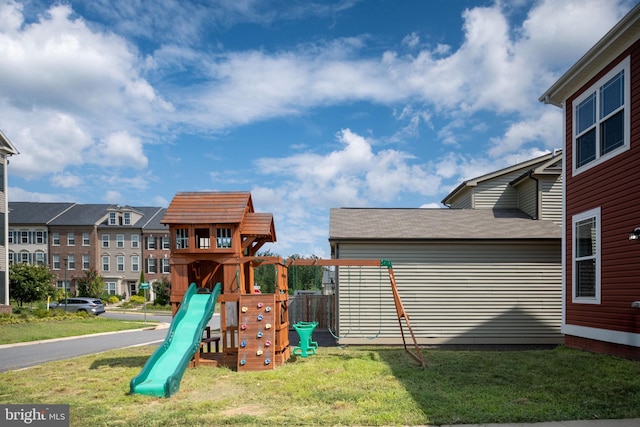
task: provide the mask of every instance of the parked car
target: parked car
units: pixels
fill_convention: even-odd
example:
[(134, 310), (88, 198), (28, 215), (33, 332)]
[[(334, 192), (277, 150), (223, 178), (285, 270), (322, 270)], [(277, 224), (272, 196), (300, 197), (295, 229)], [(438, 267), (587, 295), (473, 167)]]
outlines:
[(71, 312), (84, 312), (98, 315), (104, 313), (105, 311), (104, 305), (100, 299), (85, 297), (77, 297), (73, 298), (68, 298), (65, 305), (65, 300), (62, 300), (52, 306), (51, 308), (65, 310)]

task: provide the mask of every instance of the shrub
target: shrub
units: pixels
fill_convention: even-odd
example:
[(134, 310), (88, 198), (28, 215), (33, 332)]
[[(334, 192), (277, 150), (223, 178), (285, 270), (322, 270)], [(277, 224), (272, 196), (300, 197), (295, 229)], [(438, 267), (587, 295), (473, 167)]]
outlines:
[(33, 313), (33, 314), (35, 317), (40, 319), (47, 318), (50, 316), (49, 310), (48, 310), (45, 308), (37, 308)]
[(144, 304), (145, 300), (143, 296), (135, 295), (130, 298), (130, 302), (133, 304), (138, 305)]
[(117, 296), (113, 295), (107, 299), (107, 302), (110, 304), (115, 304), (119, 302), (120, 300)]

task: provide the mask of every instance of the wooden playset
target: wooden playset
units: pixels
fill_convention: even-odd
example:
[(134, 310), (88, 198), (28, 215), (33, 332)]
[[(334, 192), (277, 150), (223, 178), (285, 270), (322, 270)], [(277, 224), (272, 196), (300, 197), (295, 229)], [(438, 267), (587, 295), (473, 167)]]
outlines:
[[(211, 289), (217, 283), (223, 284), (222, 292), (218, 300), (220, 307), (220, 352), (206, 352), (204, 347), (215, 339), (205, 335), (201, 348), (194, 357), (194, 365), (205, 364), (219, 364), (240, 370), (266, 370), (284, 364), (290, 357), (289, 342), (287, 269), (282, 260), (276, 257), (266, 260), (254, 256), (265, 243), (276, 241), (276, 237), (272, 214), (254, 212), (251, 196), (249, 192), (186, 192), (176, 194), (168, 208), (162, 222), (169, 226), (171, 238), (171, 297), (172, 313), (176, 312), (190, 283), (196, 283), (199, 287)], [(274, 264), (277, 271), (275, 294), (254, 294), (253, 267), (266, 262)]]
[[(219, 282), (223, 285), (218, 301), (220, 305), (220, 336), (212, 336), (208, 329), (192, 361), (192, 367), (202, 364), (223, 365), (239, 371), (272, 369), (283, 364), (290, 358), (289, 335), (290, 326), (288, 316), (289, 293), (287, 272), (290, 265), (321, 265), (326, 266), (379, 265), (388, 269), (402, 335), (404, 341), (403, 320), (415, 344), (415, 352), (410, 352), (405, 342), (405, 348), (419, 363), (424, 364), (407, 315), (398, 294), (391, 266), (374, 260), (284, 260), (279, 257), (256, 257), (257, 252), (264, 244), (277, 241), (272, 213), (255, 213), (250, 192), (183, 192), (175, 195), (161, 222), (169, 226), (171, 240), (171, 297), (172, 313), (176, 313), (190, 284), (195, 283), (197, 287), (211, 289)], [(276, 272), (275, 292), (271, 294), (255, 294), (253, 269), (264, 264), (272, 264)], [(315, 353), (309, 333), (308, 342), (301, 343), (304, 355)], [(215, 346), (216, 352), (211, 351), (211, 344)]]

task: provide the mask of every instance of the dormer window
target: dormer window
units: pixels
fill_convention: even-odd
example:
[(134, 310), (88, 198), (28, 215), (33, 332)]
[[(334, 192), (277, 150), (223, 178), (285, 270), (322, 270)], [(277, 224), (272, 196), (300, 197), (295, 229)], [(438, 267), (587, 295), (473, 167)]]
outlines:
[(124, 212), (123, 215), (123, 221), (124, 225), (131, 225), (131, 212)]
[(117, 213), (115, 212), (109, 212), (109, 225), (117, 225)]

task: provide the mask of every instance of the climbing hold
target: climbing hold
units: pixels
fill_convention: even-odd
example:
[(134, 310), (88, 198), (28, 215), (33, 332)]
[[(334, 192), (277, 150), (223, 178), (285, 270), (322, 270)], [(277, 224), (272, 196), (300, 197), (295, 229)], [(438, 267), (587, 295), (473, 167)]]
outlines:
[(242, 366), (246, 364), (246, 360), (244, 359), (243, 358), (240, 362), (240, 366), (241, 364)]
[(246, 347), (247, 343), (247, 342), (243, 340), (241, 343), (241, 347)]
[(263, 320), (263, 316), (261, 314), (257, 316), (257, 320), (259, 321)]
[(260, 301), (257, 305), (258, 308), (262, 308), (263, 307), (263, 303), (261, 302)]
[(267, 359), (265, 359), (264, 363), (265, 365), (269, 365), (271, 361), (270, 360), (268, 357)]
[(268, 322), (265, 326), (265, 329), (269, 329), (271, 328), (271, 324), (269, 323)]
[(269, 306), (268, 305), (265, 309), (266, 312), (270, 312), (271, 311), (271, 307)]
[(248, 311), (248, 307), (244, 306), (243, 306), (241, 310), (244, 314), (246, 312)]
[(257, 337), (260, 338), (263, 336), (263, 332), (261, 331), (260, 330), (257, 334)]
[(265, 343), (265, 347), (269, 347), (271, 345), (271, 341), (267, 340)]
[(257, 356), (261, 356), (263, 353), (263, 351), (261, 350), (257, 350), (256, 353)]
[(241, 327), (242, 330), (246, 330), (247, 326), (246, 324), (242, 324)]

